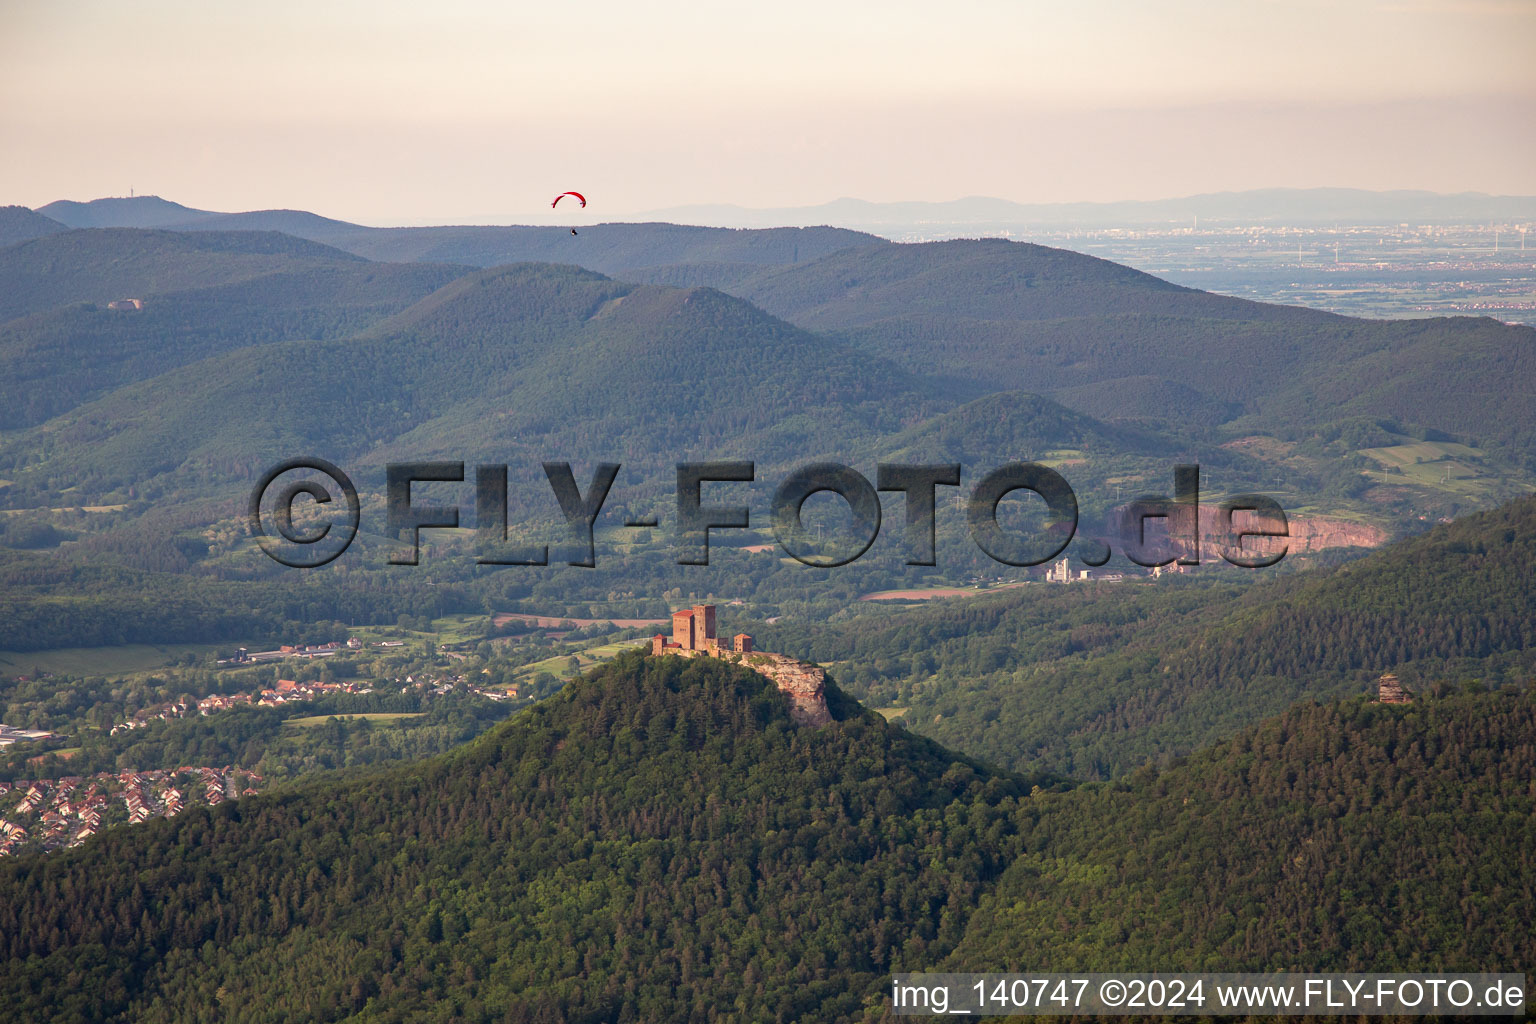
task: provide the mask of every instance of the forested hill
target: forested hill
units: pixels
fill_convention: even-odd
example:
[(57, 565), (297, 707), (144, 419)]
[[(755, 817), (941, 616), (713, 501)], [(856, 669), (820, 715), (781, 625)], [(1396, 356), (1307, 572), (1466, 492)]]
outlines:
[(210, 212), (189, 207), (155, 196), (133, 196), (129, 197), (106, 197), (88, 201), (57, 200), (36, 211), (72, 228), (157, 228), (213, 216)]
[(891, 972), (948, 967), (965, 970), (1519, 970), (1532, 959), (1536, 835), (1536, 693), (1514, 689), (1425, 697), (1413, 705), (1304, 705), (1166, 771), (1071, 790), (1050, 780), (1004, 777), (892, 727), (830, 690), (837, 721), (819, 731), (792, 725), (783, 698), (751, 671), (721, 663), (629, 655), (458, 751), (425, 762), (365, 772), (99, 835), (79, 849), (0, 864), (0, 1021), (116, 1022), (267, 1021), (841, 1021), (879, 1016)]
[(1525, 681), (1536, 675), (1536, 626), (1530, 614), (1530, 581), (1536, 578), (1536, 498), (1529, 498), (1437, 528), (1344, 566), (1276, 578), (1255, 587), (1106, 584), (1066, 587), (1037, 585), (991, 599), (913, 610), (876, 623), (754, 629), (768, 645), (837, 663), (856, 693), (905, 708), (911, 727), (954, 747), (1012, 768), (1048, 768), (1086, 779), (1121, 775), (1154, 758), (1187, 753), (1305, 698), (1332, 699), (1370, 691), (1380, 673), (1396, 672), (1410, 688), (1428, 690), (1447, 680)]
[(533, 473), (551, 452), (592, 452), (671, 477), (676, 460), (686, 454), (751, 456), (766, 464), (821, 453), (828, 456), (899, 430), (903, 419), (933, 403), (920, 381), (834, 341), (810, 335), (721, 292), (629, 285), (569, 266), (518, 264), (472, 274), (355, 338), (240, 347), (121, 387), (0, 444), (0, 463), (22, 487), (41, 483), (29, 454), (47, 446), (47, 472), (97, 494), (103, 488), (214, 487), (236, 481), (244, 487), (255, 468), (302, 451), (324, 450), (346, 459), (370, 454), (377, 462), (488, 455)]
[[(70, 231), (0, 251), (0, 388), (0, 430), (37, 425), (107, 392), (214, 355), (265, 343), (346, 336), (406, 307), (463, 274), (467, 268), (438, 264), (376, 264), (334, 249), (276, 233), (183, 234), (153, 231)], [(143, 308), (113, 311), (107, 304), (123, 298), (140, 298)]]
[(362, 264), (360, 258), (340, 250), (276, 232), (214, 232), (190, 234), (122, 229), (95, 229), (54, 234), (0, 249), (0, 321), (80, 301), (104, 305), (110, 301), (247, 281), (276, 272), (310, 270), (339, 263)]
[(680, 284), (710, 284), (725, 288), (786, 319), (817, 329), (848, 328), (905, 316), (923, 315), (981, 320), (1045, 320), (1086, 315), (1171, 315), (1216, 319), (1313, 323), (1336, 319), (1330, 314), (1293, 307), (1257, 303), (1182, 287), (1114, 262), (1063, 249), (999, 239), (975, 239), (843, 249), (811, 262), (763, 269), (755, 276), (731, 282), (704, 280), (666, 282)]
[(215, 1013), (223, 1022), (363, 1019), (417, 1022), (459, 1020), (847, 1020), (878, 995), (893, 965), (939, 962), (958, 943), (969, 911), (1015, 850), (1012, 819), (1029, 783), (987, 774), (965, 758), (888, 726), (829, 688), (835, 723), (816, 731), (793, 725), (785, 698), (754, 672), (720, 662), (628, 656), (452, 755), (104, 834), (78, 851), (0, 865), (0, 955), (6, 957), (0, 1020), (185, 1022)]
[(1529, 395), (1509, 381), (1536, 379), (1536, 330), (1479, 317), (1374, 322), (1294, 307), (1252, 302), (1178, 286), (1114, 263), (1063, 249), (991, 239), (849, 248), (807, 263), (748, 271), (739, 266), (664, 267), (627, 275), (680, 286), (712, 285), (808, 329), (832, 332), (915, 373), (938, 374), (975, 394), (1010, 389), (1041, 393), (1088, 415), (1225, 425), (1228, 429), (1304, 437), (1346, 416), (1378, 417), (1506, 445), (1512, 455), (1527, 463), (1536, 449), (1536, 416)]
[(64, 225), (41, 214), (20, 206), (0, 206), (0, 247), (6, 246), (66, 230)]
[(1375, 705), (1363, 697), (1336, 704), (1299, 706), (1161, 774), (1142, 772), (1121, 785), (1091, 787), (1030, 801), (1029, 851), (1014, 862), (984, 902), (948, 970), (1051, 970), (1367, 971), (1528, 971), (1536, 954), (1536, 690), (1512, 688), (1426, 699), (1407, 706)]

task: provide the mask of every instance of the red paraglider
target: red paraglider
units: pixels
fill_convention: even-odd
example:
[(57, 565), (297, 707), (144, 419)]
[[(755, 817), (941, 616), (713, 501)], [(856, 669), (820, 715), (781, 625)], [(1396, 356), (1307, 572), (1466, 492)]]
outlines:
[(561, 199), (567, 196), (574, 196), (579, 202), (582, 209), (588, 204), (585, 198), (580, 192), (568, 191), (557, 196), (551, 204), (553, 209)]

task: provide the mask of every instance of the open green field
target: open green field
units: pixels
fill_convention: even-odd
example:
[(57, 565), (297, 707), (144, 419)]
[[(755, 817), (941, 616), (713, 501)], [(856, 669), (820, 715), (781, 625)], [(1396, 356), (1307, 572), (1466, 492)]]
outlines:
[(417, 643), (434, 640), (436, 634), (403, 629), (393, 625), (374, 625), (366, 626), (349, 627), (347, 631), (349, 637), (355, 637), (368, 646), (380, 641), (404, 641), (408, 643)]
[(604, 644), (582, 650), (581, 656), (598, 661), (610, 660), (627, 650), (639, 647), (646, 647), (650, 644), (648, 640), (635, 640), (631, 639)]
[(1483, 453), (1467, 445), (1451, 442), (1418, 441), (1398, 445), (1359, 450), (1359, 454), (1372, 460), (1381, 467), (1382, 472), (1371, 471), (1370, 477), (1386, 485), (1412, 485), (1461, 497), (1475, 499), (1484, 497), (1504, 482), (1485, 466)]
[(915, 601), (963, 597), (981, 596), (1003, 590), (1028, 585), (1026, 581), (998, 584), (983, 587), (974, 586), (958, 587), (936, 586), (898, 590), (879, 591), (861, 595), (858, 601)]
[[(19, 515), (44, 511), (55, 513), (65, 513), (77, 510), (88, 513), (101, 513), (121, 511), (126, 508), (127, 504), (113, 504), (111, 505), (90, 505), (74, 507), (27, 508), (0, 510), (0, 514), (9, 515)], [(0, 481), (0, 485), (5, 485), (6, 481)]]
[(1087, 461), (1084, 452), (1074, 449), (1061, 449), (1045, 452), (1041, 457), (1031, 460), (1052, 469), (1059, 469), (1066, 466), (1079, 465), (1083, 464)]
[(415, 713), (363, 713), (332, 715), (316, 715), (286, 720), (283, 725), (305, 728), (313, 727), (321, 725), (333, 718), (346, 719), (364, 719), (372, 721), (394, 721), (404, 719), (423, 717), (423, 712)]
[(461, 643), (482, 637), (488, 622), (488, 615), (455, 615), (431, 620), (430, 631), (404, 629), (394, 624), (388, 623), (352, 627), (348, 629), (348, 636), (355, 638), (370, 646), (380, 641), (404, 641), (408, 643), (429, 641), (436, 645)]
[(163, 667), (189, 653), (201, 659), (223, 650), (231, 650), (243, 644), (228, 643), (222, 644), (159, 645), (129, 645), (88, 648), (68, 648), (22, 652), (0, 651), (0, 674), (31, 674), (35, 668), (45, 673), (65, 675), (118, 675), (148, 671)]
[(568, 671), (571, 657), (577, 657), (581, 672), (611, 660), (624, 651), (646, 646), (649, 641), (625, 640), (600, 645), (566, 653), (524, 666), (518, 670), (518, 680), (527, 680), (541, 672), (547, 672), (560, 677)]
[(1360, 454), (1370, 457), (1385, 465), (1405, 466), (1420, 463), (1433, 462), (1444, 459), (1468, 459), (1481, 462), (1483, 454), (1476, 449), (1460, 443), (1444, 442), (1418, 441), (1393, 446), (1360, 450)]
[(432, 630), (439, 643), (454, 644), (483, 637), (488, 621), (488, 615), (460, 615), (434, 619), (431, 624)]

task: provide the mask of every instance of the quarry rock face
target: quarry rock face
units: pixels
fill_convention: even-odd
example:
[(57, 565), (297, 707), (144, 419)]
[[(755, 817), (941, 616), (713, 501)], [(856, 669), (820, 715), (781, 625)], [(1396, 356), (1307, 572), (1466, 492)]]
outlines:
[[(1283, 550), (1290, 554), (1300, 554), (1342, 547), (1378, 547), (1390, 539), (1385, 531), (1373, 525), (1326, 517), (1287, 515), (1288, 537), (1246, 536), (1241, 543), (1243, 554), (1274, 554)], [(1218, 505), (1203, 503), (1199, 506), (1200, 561), (1218, 560), (1227, 541), (1225, 516)], [(1167, 520), (1151, 519), (1146, 522), (1146, 538), (1149, 545), (1172, 554), (1187, 555), (1191, 554), (1178, 539), (1168, 540)], [(1121, 538), (1135, 535), (1135, 523), (1130, 509), (1122, 506), (1111, 514), (1110, 527)], [(1236, 513), (1233, 525), (1239, 531), (1258, 520), (1246, 513)], [(1119, 551), (1116, 536), (1108, 540)]]
[[(1388, 535), (1380, 528), (1366, 524), (1321, 517), (1289, 517), (1291, 551), (1306, 552), (1338, 547), (1377, 547), (1388, 541)], [(1258, 550), (1265, 550), (1260, 544), (1284, 545), (1287, 538), (1247, 538), (1244, 543), (1245, 548), (1251, 545)]]

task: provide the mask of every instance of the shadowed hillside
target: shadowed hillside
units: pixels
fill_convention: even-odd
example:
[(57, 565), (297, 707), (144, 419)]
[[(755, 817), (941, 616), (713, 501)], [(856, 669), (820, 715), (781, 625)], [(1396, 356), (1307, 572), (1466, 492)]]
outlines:
[(590, 451), (661, 472), (686, 453), (736, 453), (765, 460), (842, 452), (849, 442), (893, 430), (927, 401), (920, 383), (883, 363), (774, 319), (740, 300), (709, 290), (681, 290), (623, 284), (577, 268), (522, 264), (466, 276), (355, 338), (252, 346), (163, 372), (78, 407), (6, 446), (15, 457), (46, 443), (51, 474), (67, 471), (89, 488), (150, 485), (156, 476), (175, 472), (180, 487), (206, 473), (214, 480), (245, 477), (242, 468), (319, 447), (350, 457), (376, 452), (375, 458), (494, 455), (532, 473), (550, 453)]
[(1252, 302), (1184, 288), (1110, 262), (1064, 250), (997, 239), (851, 248), (806, 264), (747, 273), (737, 266), (662, 268), (654, 278), (680, 284), (712, 284), (806, 328), (834, 332), (857, 346), (972, 395), (1002, 388), (1041, 392), (1091, 415), (1129, 418), (1267, 433), (1302, 434), (1346, 416), (1374, 416), (1498, 443), (1511, 457), (1529, 464), (1536, 451), (1536, 405), (1515, 381), (1536, 380), (1536, 329), (1469, 317), (1373, 322), (1293, 307)]
[(43, 215), (21, 206), (2, 206), (0, 210), (0, 248), (66, 230), (66, 226)]
[(158, 232), (115, 228), (64, 232), (0, 250), (0, 321), (74, 302), (106, 303), (113, 300), (243, 281), (273, 273), (360, 260), (337, 249), (274, 232), (198, 233)]

